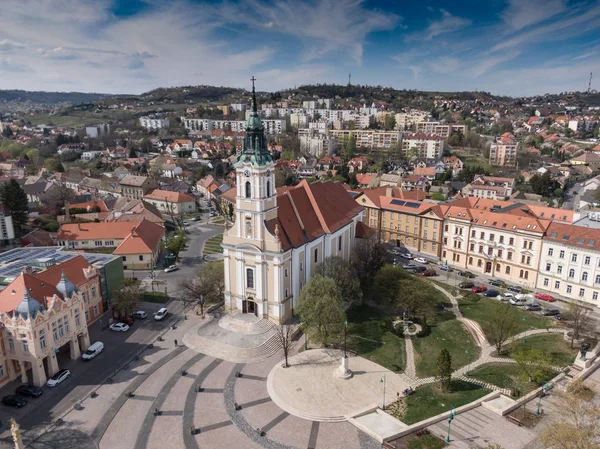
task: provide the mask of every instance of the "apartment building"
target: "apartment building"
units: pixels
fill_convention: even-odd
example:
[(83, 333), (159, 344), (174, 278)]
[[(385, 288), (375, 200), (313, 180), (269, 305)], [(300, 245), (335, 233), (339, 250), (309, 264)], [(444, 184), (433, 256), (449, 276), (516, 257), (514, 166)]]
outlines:
[(423, 134), (405, 134), (402, 140), (402, 149), (405, 155), (411, 154), (418, 158), (437, 159), (441, 158), (446, 148), (445, 137)]
[(514, 135), (507, 132), (498, 138), (490, 147), (489, 164), (496, 166), (515, 166), (518, 150), (518, 144), (515, 139)]
[(469, 128), (465, 125), (457, 124), (449, 124), (438, 122), (423, 121), (415, 123), (415, 129), (416, 133), (439, 136), (446, 138), (457, 132), (461, 132), (465, 136)]
[(515, 186), (515, 182), (514, 178), (499, 177), (480, 175), (476, 175), (473, 181), (462, 189), (461, 193), (466, 197), (484, 198), (494, 200), (508, 200), (514, 192)]
[(4, 204), (0, 204), (0, 239), (5, 241), (9, 241), (15, 238), (15, 234), (13, 222), (11, 213), (9, 209)]
[(145, 176), (127, 175), (120, 181), (121, 192), (123, 196), (133, 199), (141, 199), (152, 190), (157, 187), (156, 182), (150, 178)]
[[(185, 128), (191, 131), (202, 131), (225, 130), (229, 130), (237, 132), (245, 131), (246, 121), (242, 120), (218, 120), (181, 117), (181, 120)], [(282, 119), (264, 119), (262, 121), (266, 134), (278, 134), (286, 132), (287, 129), (286, 120)]]
[(140, 117), (139, 120), (140, 126), (141, 126), (149, 130), (155, 130), (169, 127), (169, 120), (165, 118), (165, 119), (158, 118), (144, 117)]
[(385, 131), (371, 130), (355, 129), (353, 130), (329, 130), (328, 134), (333, 144), (339, 147), (343, 145), (346, 139), (352, 137), (355, 139), (357, 147), (362, 147), (371, 149), (376, 148), (391, 148), (402, 143), (402, 133), (398, 131)]
[(196, 202), (194, 197), (186, 193), (154, 189), (151, 193), (144, 196), (143, 200), (157, 207), (164, 215), (179, 215), (196, 213), (197, 209)]
[(416, 110), (412, 110), (408, 112), (400, 113), (395, 114), (396, 128), (401, 131), (410, 130), (416, 130), (416, 123), (424, 122), (428, 120), (430, 116), (430, 112)]
[(600, 288), (600, 229), (553, 222), (548, 227), (542, 241), (541, 257), (539, 263), (539, 273), (536, 285), (538, 289), (563, 296), (567, 298), (597, 305)]

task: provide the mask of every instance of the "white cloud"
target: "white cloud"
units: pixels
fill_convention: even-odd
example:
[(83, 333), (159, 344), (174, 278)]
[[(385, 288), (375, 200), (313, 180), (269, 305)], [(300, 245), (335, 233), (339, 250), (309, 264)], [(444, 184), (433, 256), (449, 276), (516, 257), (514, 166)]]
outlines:
[(507, 9), (502, 14), (502, 18), (508, 26), (513, 29), (518, 30), (530, 25), (542, 22), (562, 12), (566, 9), (566, 0), (509, 0)]
[(447, 56), (443, 56), (433, 61), (431, 65), (433, 70), (438, 73), (442, 73), (444, 74), (456, 72), (460, 66), (460, 61), (456, 58)]
[(15, 51), (13, 50), (21, 49), (25, 47), (23, 44), (9, 40), (10, 39), (3, 39), (5, 40), (0, 40), (0, 53), (9, 53)]
[(28, 72), (32, 70), (30, 68), (22, 64), (16, 62), (11, 58), (0, 58), (0, 72), (12, 72), (19, 73)]
[(454, 16), (445, 10), (441, 10), (442, 14), (442, 19), (435, 21), (431, 21), (425, 32), (425, 39), (430, 40), (440, 35), (452, 32), (457, 31), (471, 25), (472, 21), (470, 19)]
[(516, 58), (520, 55), (520, 51), (514, 51), (505, 54), (492, 57), (488, 57), (475, 62), (472, 66), (471, 72), (476, 76), (480, 76), (487, 72), (494, 67), (501, 63), (510, 61)]

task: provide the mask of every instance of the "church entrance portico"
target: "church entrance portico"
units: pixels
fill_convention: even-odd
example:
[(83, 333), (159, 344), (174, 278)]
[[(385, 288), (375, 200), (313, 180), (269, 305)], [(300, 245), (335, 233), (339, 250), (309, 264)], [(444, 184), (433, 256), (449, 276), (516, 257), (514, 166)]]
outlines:
[(251, 299), (253, 298), (248, 298), (243, 300), (242, 307), (242, 312), (245, 314), (253, 314), (258, 317), (258, 309), (257, 304)]

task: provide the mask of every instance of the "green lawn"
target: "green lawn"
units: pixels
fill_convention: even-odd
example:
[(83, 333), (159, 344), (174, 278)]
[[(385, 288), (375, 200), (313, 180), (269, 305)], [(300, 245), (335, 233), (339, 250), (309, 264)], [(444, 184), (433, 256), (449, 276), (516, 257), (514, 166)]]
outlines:
[(472, 362), (479, 357), (479, 349), (475, 344), (471, 336), (461, 323), (455, 319), (454, 314), (449, 311), (438, 313), (436, 321), (430, 324), (431, 328), (431, 334), (422, 338), (414, 338), (413, 343), (415, 351), (415, 362), (417, 375), (421, 377), (426, 377), (435, 375), (437, 358), (441, 350), (445, 348), (449, 351), (452, 357), (452, 366), (454, 370), (459, 368)]
[(411, 395), (406, 398), (406, 410), (401, 422), (403, 422), (410, 425), (441, 413), (461, 406), (469, 403), (490, 393), (491, 391), (482, 387), (464, 381), (452, 380), (453, 391), (449, 393), (442, 392), (436, 384), (427, 385), (419, 388)]
[[(570, 344), (564, 340), (562, 334), (549, 334), (547, 335), (537, 335), (525, 338), (525, 344), (528, 348), (541, 350), (549, 356), (554, 366), (564, 366), (572, 364), (578, 352), (578, 347), (571, 349)], [(510, 356), (510, 346), (504, 355)]]
[(206, 241), (204, 248), (204, 255), (208, 255), (217, 253), (221, 253), (224, 251), (220, 245), (223, 239), (223, 235), (220, 234), (213, 237)]
[(392, 318), (373, 308), (364, 305), (358, 308), (350, 310), (347, 317), (348, 321), (348, 347), (360, 355), (393, 371), (397, 372), (403, 370), (405, 366), (405, 347), (404, 340), (393, 333)]
[[(521, 373), (517, 365), (508, 363), (502, 364), (486, 364), (470, 372), (470, 377), (495, 385), (502, 388), (514, 389), (518, 390), (521, 396), (527, 394), (540, 386), (533, 382), (527, 382), (527, 380), (522, 378)], [(555, 376), (555, 373), (551, 373), (544, 379), (543, 384)]]
[[(498, 308), (507, 306), (506, 304), (495, 299), (486, 298), (481, 296), (479, 300), (475, 302), (462, 299), (458, 300), (460, 309), (465, 318), (471, 319), (479, 323), (486, 335), (490, 334), (490, 323), (495, 312)], [(513, 335), (532, 329), (542, 329), (553, 326), (552, 320), (544, 317), (537, 313), (524, 311), (521, 307), (515, 307), (518, 318)]]

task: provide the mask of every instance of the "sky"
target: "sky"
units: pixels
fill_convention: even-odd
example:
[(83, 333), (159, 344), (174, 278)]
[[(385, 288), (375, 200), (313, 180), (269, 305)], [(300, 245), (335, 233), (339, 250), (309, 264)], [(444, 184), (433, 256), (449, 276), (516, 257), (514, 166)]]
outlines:
[(250, 76), (257, 77), (257, 90), (273, 91), (311, 83), (347, 84), (349, 72), (353, 84), (368, 84), (410, 89), (447, 91), (482, 90), (498, 94), (517, 96), (587, 89), (590, 71), (597, 74), (591, 88), (600, 88), (600, 1), (538, 0), (464, 0), (458, 1), (348, 0), (2, 0), (0, 11), (0, 89), (126, 93), (138, 94), (155, 88), (188, 85), (212, 85), (250, 88)]

